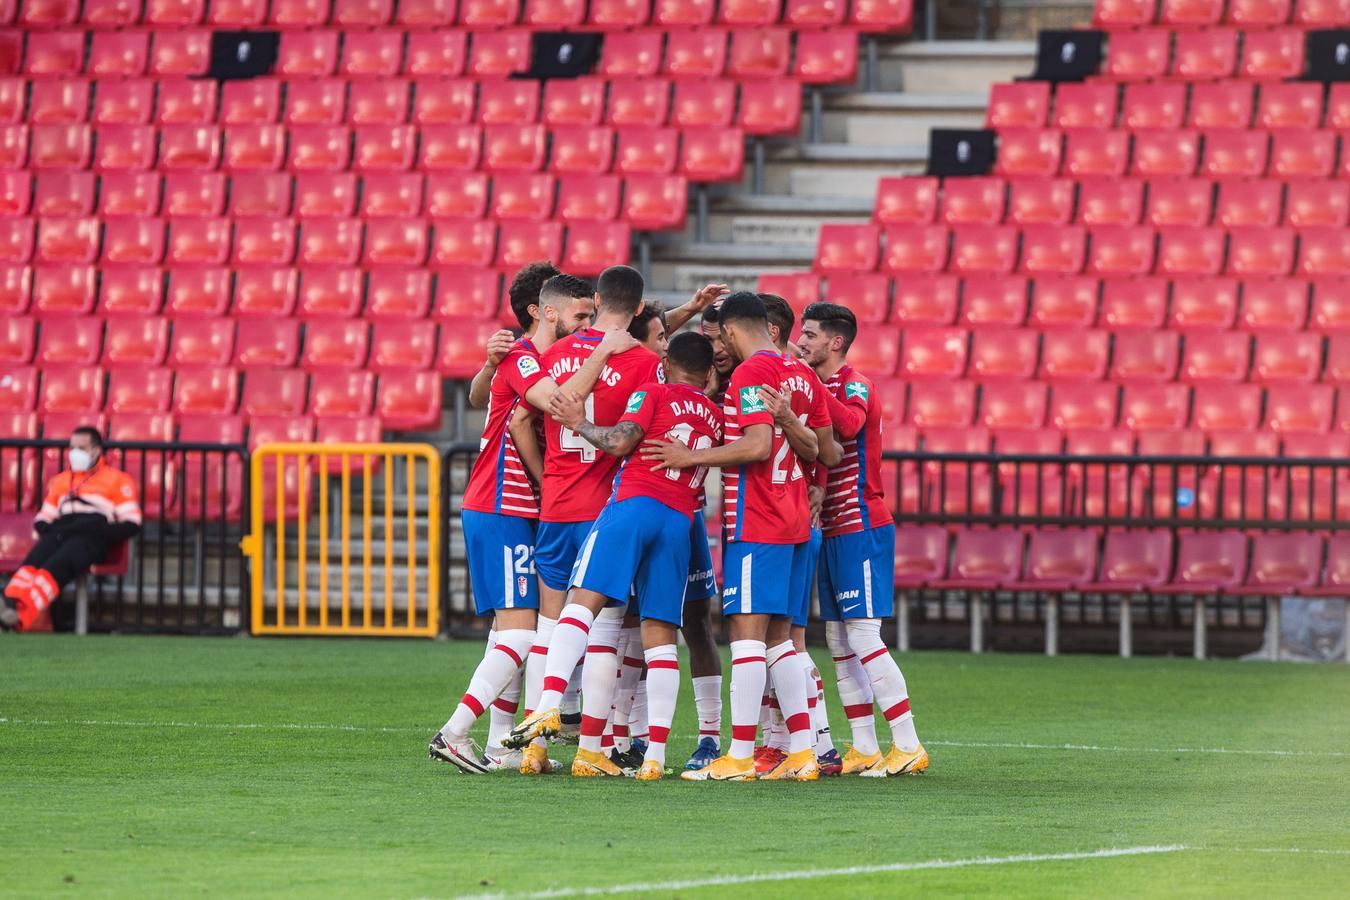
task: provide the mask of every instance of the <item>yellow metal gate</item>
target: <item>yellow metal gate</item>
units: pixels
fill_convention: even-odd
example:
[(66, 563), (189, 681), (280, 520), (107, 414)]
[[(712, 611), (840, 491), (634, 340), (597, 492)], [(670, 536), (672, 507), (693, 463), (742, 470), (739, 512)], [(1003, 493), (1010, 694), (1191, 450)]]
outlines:
[(256, 635), (435, 636), (439, 629), (441, 512), (440, 457), (431, 445), (406, 443), (277, 443), (262, 445), (252, 452), (250, 479), (250, 532), (240, 544), (250, 562), (252, 593), (251, 632)]

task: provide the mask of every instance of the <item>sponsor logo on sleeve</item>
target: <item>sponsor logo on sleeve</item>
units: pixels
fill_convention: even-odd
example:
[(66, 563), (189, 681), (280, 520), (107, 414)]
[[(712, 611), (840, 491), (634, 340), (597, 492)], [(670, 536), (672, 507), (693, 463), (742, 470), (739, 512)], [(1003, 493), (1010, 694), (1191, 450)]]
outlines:
[(740, 389), (739, 401), (741, 414), (749, 414), (768, 411), (760, 394), (758, 386), (748, 386)]
[(626, 415), (639, 411), (642, 406), (646, 396), (647, 392), (643, 391), (635, 391), (628, 399), (625, 410)]
[(522, 377), (530, 377), (540, 372), (540, 367), (537, 361), (533, 357), (527, 356), (520, 356), (517, 362), (518, 369)]
[(846, 399), (851, 399), (855, 397), (860, 397), (865, 401), (870, 400), (867, 385), (862, 382), (854, 381), (846, 383), (845, 390), (845, 395)]

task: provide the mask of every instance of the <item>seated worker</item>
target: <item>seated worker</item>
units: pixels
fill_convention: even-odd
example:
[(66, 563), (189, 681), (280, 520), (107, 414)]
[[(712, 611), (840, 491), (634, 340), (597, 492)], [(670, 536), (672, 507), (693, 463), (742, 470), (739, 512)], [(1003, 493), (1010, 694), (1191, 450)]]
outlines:
[(52, 478), (33, 527), (39, 538), (5, 588), (0, 613), (0, 626), (26, 631), (46, 630), (50, 628), (48, 610), (63, 588), (101, 561), (111, 547), (140, 533), (142, 516), (134, 483), (127, 474), (107, 464), (103, 458), (103, 440), (97, 428), (83, 426), (75, 429), (70, 439), (68, 454), (69, 468)]

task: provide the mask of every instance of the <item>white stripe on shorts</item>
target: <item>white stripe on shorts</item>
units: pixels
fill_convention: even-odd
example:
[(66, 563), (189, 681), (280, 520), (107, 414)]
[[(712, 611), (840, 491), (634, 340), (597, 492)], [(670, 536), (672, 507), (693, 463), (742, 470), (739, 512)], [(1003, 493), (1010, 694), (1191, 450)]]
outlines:
[(864, 559), (862, 564), (863, 568), (863, 574), (864, 596), (866, 612), (868, 618), (873, 618), (873, 601), (872, 574), (870, 568), (870, 559)]
[(572, 585), (579, 585), (584, 580), (588, 567), (597, 534), (593, 529), (587, 537), (573, 571), (571, 581)]
[(752, 602), (752, 580), (753, 554), (747, 554), (742, 558), (741, 569), (741, 613), (748, 614), (753, 613)]
[(507, 609), (514, 607), (513, 562), (513, 555), (512, 548), (508, 545), (503, 545), (504, 604)]

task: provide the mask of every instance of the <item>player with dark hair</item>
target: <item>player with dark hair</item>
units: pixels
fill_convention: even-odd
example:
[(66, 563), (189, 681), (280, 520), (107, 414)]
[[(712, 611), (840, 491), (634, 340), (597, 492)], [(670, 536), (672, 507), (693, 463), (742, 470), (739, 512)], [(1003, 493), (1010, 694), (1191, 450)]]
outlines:
[[(623, 601), (635, 587), (646, 661), (650, 740), (636, 777), (640, 780), (658, 780), (664, 772), (666, 745), (680, 684), (675, 637), (682, 620), (690, 549), (687, 539), (691, 517), (700, 508), (705, 468), (684, 472), (658, 470), (650, 461), (631, 453), (647, 435), (695, 448), (713, 447), (722, 440), (722, 413), (703, 392), (711, 373), (713, 354), (710, 342), (700, 335), (685, 332), (671, 342), (667, 359), (670, 383), (647, 382), (629, 397), (623, 417), (612, 427), (600, 427), (587, 420), (583, 404), (565, 391), (559, 392), (550, 408), (553, 415), (609, 455), (627, 458), (614, 481), (614, 492), (587, 537), (570, 578), (572, 585), (562, 622), (584, 623), (611, 603)], [(549, 672), (569, 671), (588, 648), (584, 628), (559, 624), (549, 651)], [(517, 730), (524, 740), (559, 728), (558, 710), (548, 704), (558, 695), (550, 694), (541, 701), (541, 709)], [(574, 775), (617, 775), (621, 771), (587, 760), (587, 765)]]
[[(876, 777), (920, 773), (929, 766), (929, 757), (916, 735), (905, 679), (880, 636), (881, 620), (894, 614), (894, 525), (881, 485), (882, 407), (871, 380), (851, 367), (845, 357), (858, 332), (854, 313), (839, 304), (816, 303), (805, 309), (799, 344), (801, 354), (825, 382), (833, 425), (844, 445), (844, 461), (830, 470), (822, 516), (824, 535), (819, 576), (819, 598), (842, 700), (855, 742), (843, 760), (844, 774), (856, 773)], [(873, 716), (874, 698), (892, 729), (893, 745), (883, 757), (877, 744)]]
[(667, 353), (668, 335), (666, 314), (660, 304), (648, 302), (644, 304), (642, 311), (634, 317), (628, 328), (629, 333), (638, 341), (658, 356), (664, 359)]
[(49, 608), (64, 587), (103, 559), (111, 547), (140, 533), (142, 518), (135, 485), (130, 476), (108, 464), (103, 457), (103, 437), (95, 427), (81, 426), (72, 431), (67, 456), (69, 467), (50, 480), (42, 505), (32, 525), (38, 539), (4, 589), (0, 612), (0, 628), (23, 631), (50, 630)]
[[(470, 583), (479, 615), (494, 615), (486, 651), (454, 713), (429, 744), (429, 754), (473, 774), (522, 764), (523, 756), (508, 754), (500, 743), (514, 723), (520, 689), (520, 668), (534, 644), (539, 604), (534, 558), (535, 532), (540, 509), (535, 489), (541, 466), (537, 440), (532, 429), (518, 441), (507, 427), (522, 397), (531, 389), (551, 393), (557, 386), (542, 370), (539, 356), (561, 339), (590, 324), (594, 307), (589, 283), (573, 276), (553, 275), (539, 288), (528, 314), (538, 322), (532, 335), (515, 341), (491, 379), (487, 421), (463, 500), (462, 524), (469, 566)], [(586, 390), (599, 377), (611, 352), (634, 344), (625, 333), (605, 339), (575, 377)], [(469, 729), (488, 707), (492, 710), (486, 752), (481, 755), (468, 736)]]
[[(753, 780), (756, 776), (752, 757), (761, 701), (767, 679), (771, 678), (788, 723), (791, 753), (766, 779), (813, 780), (819, 776), (807, 709), (807, 690), (801, 667), (792, 660), (790, 593), (793, 571), (809, 533), (806, 481), (801, 464), (813, 462), (818, 452), (816, 429), (829, 426), (823, 403), (797, 359), (780, 354), (770, 338), (764, 303), (753, 293), (737, 291), (724, 300), (719, 311), (720, 336), (729, 357), (736, 363), (724, 409), (727, 443), (718, 448), (692, 449), (677, 442), (649, 442), (639, 453), (662, 469), (681, 470), (708, 466), (722, 468), (725, 530), (723, 612), (729, 619), (732, 641), (732, 741), (729, 751), (704, 768), (683, 773), (688, 780)], [(806, 417), (801, 454), (775, 422), (766, 400), (773, 395), (786, 401), (795, 416)]]
[[(550, 417), (544, 420), (546, 448), (541, 480), (542, 505), (536, 545), (536, 566), (540, 583), (540, 615), (526, 680), (527, 714), (554, 708), (573, 671), (558, 672), (548, 649), (560, 631), (578, 631), (584, 639), (589, 632), (591, 650), (582, 669), (583, 702), (579, 750), (573, 765), (573, 774), (615, 774), (620, 771), (600, 752), (602, 733), (610, 711), (618, 668), (614, 663), (623, 619), (622, 606), (579, 620), (560, 619), (575, 562), (586, 537), (608, 498), (620, 461), (601, 453), (581, 435)], [(540, 358), (544, 373), (585, 406), (587, 418), (601, 426), (614, 425), (622, 415), (630, 395), (643, 384), (659, 380), (660, 359), (641, 345), (611, 356), (593, 387), (570, 381), (592, 357), (596, 347), (613, 332), (620, 332), (630, 345), (635, 343), (626, 328), (643, 307), (643, 276), (628, 266), (611, 266), (597, 280), (595, 328), (582, 329), (552, 347)], [(526, 391), (526, 401), (513, 413), (512, 435), (530, 426), (531, 418), (549, 407), (554, 392), (537, 386)], [(547, 771), (544, 741), (535, 739), (527, 748), (521, 772)], [(534, 677), (541, 661), (545, 666), (542, 680)]]
[[(522, 267), (513, 278), (508, 288), (509, 307), (519, 323), (524, 336), (532, 335), (537, 329), (540, 317), (539, 296), (544, 283), (561, 272), (550, 262), (537, 260)], [(468, 397), (470, 406), (481, 409), (488, 405), (492, 380), (496, 370), (516, 342), (516, 337), (510, 330), (502, 329), (491, 335), (487, 345), (487, 358), (484, 365), (471, 381)]]

